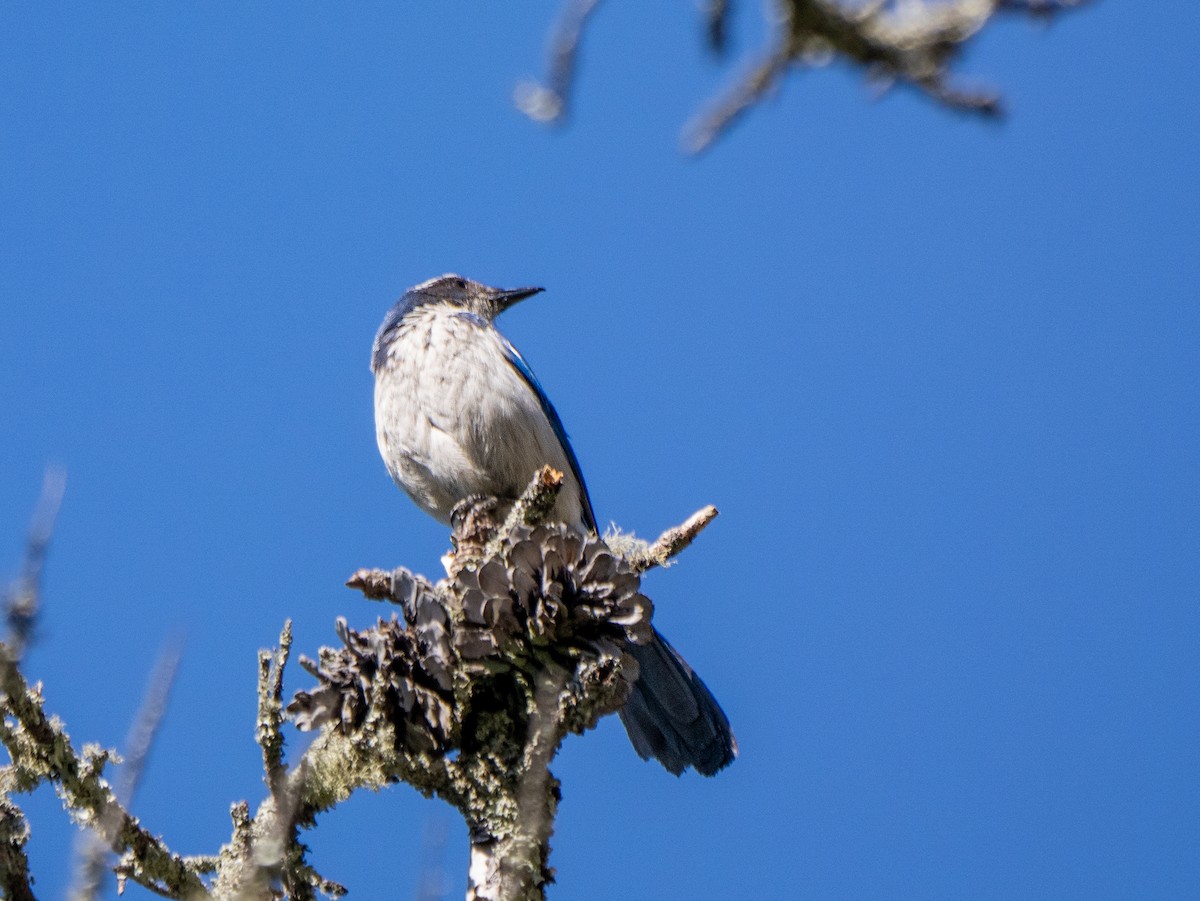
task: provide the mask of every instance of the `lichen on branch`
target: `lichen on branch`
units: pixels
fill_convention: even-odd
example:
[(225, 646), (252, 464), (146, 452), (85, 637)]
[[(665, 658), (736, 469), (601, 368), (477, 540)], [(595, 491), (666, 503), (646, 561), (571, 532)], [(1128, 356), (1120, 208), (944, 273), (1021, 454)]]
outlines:
[[(549, 768), (567, 734), (583, 732), (625, 704), (639, 673), (632, 649), (651, 640), (653, 606), (640, 589), (640, 574), (680, 553), (716, 514), (707, 507), (649, 544), (619, 533), (603, 538), (545, 520), (563, 483), (563, 474), (546, 467), (514, 503), (478, 498), (456, 510), (446, 577), (435, 582), (404, 569), (357, 571), (348, 583), (369, 598), (396, 604), (396, 613), (361, 631), (337, 620), (339, 646), (300, 662), (317, 683), (284, 703), (283, 684), (292, 641), (290, 623), (285, 623), (276, 648), (259, 653), (257, 734), (267, 792), (256, 808), (241, 800), (231, 805), (232, 833), (216, 855), (178, 856), (129, 811), (129, 798), (165, 703), (170, 677), (157, 678), (131, 746), (130, 784), (114, 793), (104, 772), (116, 754), (94, 746), (75, 747), (62, 724), (45, 711), (40, 688), (26, 683), (20, 657), (36, 619), (38, 578), (49, 529), (35, 530), (27, 576), (10, 596), (23, 599), (8, 642), (0, 644), (0, 736), (13, 762), (0, 770), (0, 894), (29, 901), (34, 898), (25, 847), (29, 830), (13, 797), (53, 783), (74, 821), (96, 835), (85, 857), (77, 897), (94, 898), (105, 869), (167, 898), (261, 900), (339, 898), (347, 889), (313, 870), (300, 836), (326, 811), (362, 788), (378, 789), (401, 780), (458, 808), (468, 824), (471, 844), (468, 899), (541, 899), (554, 874), (547, 861), (561, 787)], [(283, 728), (287, 718), (319, 735), (292, 765), (287, 760)]]
[[(300, 728), (322, 730), (314, 755), (324, 760), (323, 746), (365, 749), (338, 769), (319, 764), (323, 796), (330, 804), (359, 785), (401, 780), (453, 804), (466, 819), (471, 836), (470, 899), (540, 898), (552, 877), (547, 855), (560, 787), (548, 768), (566, 735), (585, 731), (626, 703), (639, 672), (629, 647), (650, 641), (653, 605), (640, 591), (640, 572), (681, 551), (716, 513), (709, 507), (653, 544), (622, 545), (637, 552), (628, 559), (600, 537), (542, 521), (562, 483), (561, 475), (548, 468), (538, 474), (522, 497), (511, 505), (484, 498), (455, 511), (454, 552), (445, 560), (448, 576), (436, 583), (405, 569), (357, 571), (347, 583), (371, 599), (393, 602), (400, 610), (365, 630), (354, 630), (341, 618), (336, 627), (342, 647), (322, 649), (316, 660), (301, 658), (301, 665), (317, 679), (316, 687), (297, 693), (287, 709)], [(361, 777), (353, 771), (357, 760), (365, 762)]]

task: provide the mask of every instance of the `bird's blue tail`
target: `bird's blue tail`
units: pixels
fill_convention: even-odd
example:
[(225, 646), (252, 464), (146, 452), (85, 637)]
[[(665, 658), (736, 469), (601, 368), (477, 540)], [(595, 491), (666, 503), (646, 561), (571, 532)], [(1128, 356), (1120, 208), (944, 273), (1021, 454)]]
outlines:
[(619, 712), (634, 748), (643, 759), (655, 758), (668, 770), (677, 775), (690, 766), (703, 775), (711, 776), (733, 761), (737, 754), (737, 745), (725, 713), (702, 680), (655, 629), (652, 641), (645, 645), (631, 645), (629, 649), (639, 665), (640, 673), (630, 698)]

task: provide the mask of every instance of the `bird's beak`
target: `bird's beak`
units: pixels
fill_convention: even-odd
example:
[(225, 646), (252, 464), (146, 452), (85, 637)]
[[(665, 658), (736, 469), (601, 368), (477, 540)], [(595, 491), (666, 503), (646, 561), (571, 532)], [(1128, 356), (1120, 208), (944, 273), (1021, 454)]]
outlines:
[(498, 291), (494, 297), (498, 312), (502, 312), (519, 302), (543, 291), (543, 287), (525, 287)]

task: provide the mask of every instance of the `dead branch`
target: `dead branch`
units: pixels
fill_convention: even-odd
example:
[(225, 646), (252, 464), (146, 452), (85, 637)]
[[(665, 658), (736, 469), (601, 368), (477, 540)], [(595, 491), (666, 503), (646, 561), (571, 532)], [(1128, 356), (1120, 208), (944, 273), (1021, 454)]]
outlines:
[(718, 512), (715, 506), (708, 505), (695, 513), (681, 524), (664, 531), (653, 544), (636, 546), (625, 552), (626, 558), (635, 571), (641, 573), (657, 566), (668, 566), (672, 558), (686, 549), (717, 516)]

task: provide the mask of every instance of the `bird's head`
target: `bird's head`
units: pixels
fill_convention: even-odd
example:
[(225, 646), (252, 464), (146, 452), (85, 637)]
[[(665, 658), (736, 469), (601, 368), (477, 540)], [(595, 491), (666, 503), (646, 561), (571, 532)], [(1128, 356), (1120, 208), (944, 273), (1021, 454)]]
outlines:
[(516, 303), (542, 291), (541, 287), (526, 287), (507, 289), (491, 287), (455, 274), (448, 274), (430, 280), (407, 290), (401, 303), (412, 309), (428, 304), (443, 304), (457, 307), (480, 316), (490, 321)]
[(430, 306), (445, 306), (476, 315), (489, 322), (514, 304), (544, 290), (540, 287), (524, 287), (512, 289), (495, 288), (454, 274), (446, 274), (409, 288), (388, 313), (377, 334), (372, 356), (372, 370), (376, 369), (388, 342), (407, 316)]

